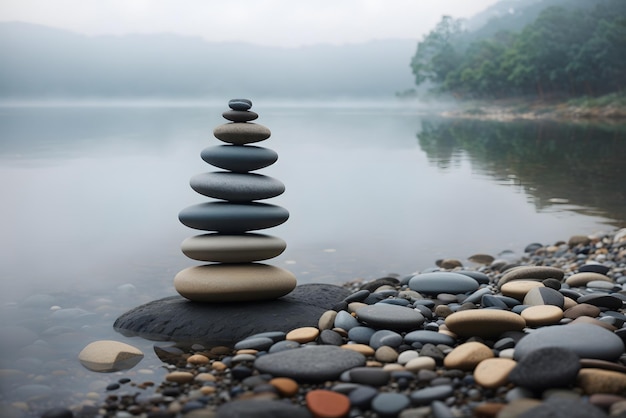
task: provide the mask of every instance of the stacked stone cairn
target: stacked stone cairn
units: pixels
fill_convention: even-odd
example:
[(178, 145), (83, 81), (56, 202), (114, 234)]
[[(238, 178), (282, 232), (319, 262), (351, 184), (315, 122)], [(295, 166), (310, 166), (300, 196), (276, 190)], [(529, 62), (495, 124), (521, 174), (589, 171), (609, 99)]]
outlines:
[(272, 165), (278, 158), (277, 153), (270, 149), (248, 145), (268, 139), (272, 132), (266, 127), (250, 121), (258, 119), (258, 114), (250, 110), (252, 103), (246, 99), (234, 99), (229, 101), (230, 110), (224, 112), (222, 116), (230, 122), (214, 128), (214, 137), (227, 144), (209, 147), (200, 152), (202, 159), (210, 165), (225, 170), (199, 174), (191, 178), (190, 183), (193, 190), (215, 200), (187, 207), (179, 213), (179, 220), (188, 227), (210, 232), (188, 238), (181, 245), (182, 252), (189, 258), (211, 263), (184, 269), (175, 276), (174, 285), (178, 293), (189, 300), (197, 302), (236, 302), (270, 300), (286, 295), (296, 287), (296, 279), (292, 273), (281, 268), (257, 262), (277, 257), (287, 248), (285, 241), (277, 237), (249, 232), (273, 227), (283, 223), (289, 218), (289, 212), (280, 206), (256, 202), (277, 196), (285, 192), (284, 184), (277, 179), (251, 172)]

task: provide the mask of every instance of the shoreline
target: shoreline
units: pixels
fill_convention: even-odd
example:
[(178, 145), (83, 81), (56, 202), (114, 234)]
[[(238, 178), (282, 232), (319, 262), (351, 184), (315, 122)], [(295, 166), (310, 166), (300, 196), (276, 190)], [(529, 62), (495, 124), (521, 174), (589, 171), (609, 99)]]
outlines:
[[(432, 291), (413, 285), (411, 277), (390, 276), (370, 281), (354, 281), (343, 284), (352, 292), (336, 310), (324, 313), (317, 326), (273, 336), (274, 341), (249, 341), (241, 348), (191, 346), (164, 348), (159, 357), (169, 373), (148, 394), (146, 383), (116, 372), (120, 383), (107, 390), (106, 400), (101, 404), (93, 404), (82, 411), (74, 409), (75, 416), (218, 417), (284, 416), (309, 416), (330, 408), (327, 416), (406, 417), (506, 416), (525, 417), (561, 409), (571, 416), (582, 413), (595, 417), (608, 417), (626, 410), (626, 309), (626, 228), (607, 233), (587, 236), (576, 235), (550, 245), (530, 243), (518, 261), (475, 255), (473, 262), (478, 267), (465, 267), (460, 260), (441, 260), (439, 273), (473, 276), (477, 282), (469, 292), (459, 292), (458, 283)], [(549, 326), (556, 332), (569, 329), (571, 323), (598, 333), (601, 341), (585, 339), (585, 333), (566, 337), (557, 356), (548, 354), (526, 365), (514, 352), (523, 348), (521, 341)], [(306, 356), (323, 347), (336, 353), (357, 353), (363, 357), (363, 362), (320, 380), (315, 375), (331, 357)], [(449, 318), (464, 312), (499, 314), (507, 318), (505, 327), (496, 334), (484, 334), (485, 329), (502, 326), (503, 321), (470, 323), (458, 329)], [(503, 282), (521, 284), (526, 295), (534, 288), (548, 289), (533, 300), (503, 291)], [(359, 309), (383, 305), (393, 311), (391, 319), (383, 311), (367, 321)], [(419, 324), (404, 328), (399, 323), (414, 320), (400, 315), (405, 309), (422, 317)], [(281, 366), (290, 361), (284, 353), (303, 354), (292, 366), (299, 369), (293, 374)], [(589, 359), (572, 351), (581, 343), (590, 354)], [(607, 354), (603, 349), (617, 341), (619, 353)], [(580, 365), (561, 362), (561, 358), (581, 358)], [(524, 330), (515, 325), (519, 319), (507, 322), (512, 317), (526, 319)], [(268, 370), (258, 359), (275, 357)], [(529, 308), (539, 315), (521, 315)], [(561, 294), (561, 305), (551, 299)], [(464, 327), (473, 331), (462, 335)], [(433, 270), (416, 274), (423, 277)]]

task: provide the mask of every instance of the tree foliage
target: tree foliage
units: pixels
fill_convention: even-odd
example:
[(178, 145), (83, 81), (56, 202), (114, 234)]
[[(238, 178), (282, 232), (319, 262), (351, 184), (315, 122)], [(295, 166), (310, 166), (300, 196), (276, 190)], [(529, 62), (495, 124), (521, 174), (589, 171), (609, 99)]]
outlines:
[(575, 96), (604, 94), (610, 92), (623, 90), (626, 79), (626, 0), (598, 0), (594, 8), (580, 9), (569, 9), (559, 6), (546, 7), (535, 19), (518, 32), (500, 31), (487, 37), (477, 39), (462, 29), (462, 22), (447, 16), (419, 43), (411, 64), (417, 86), (427, 81), (434, 83), (439, 91), (451, 93), (458, 97), (475, 98), (493, 98), (535, 95), (539, 97), (559, 95)]

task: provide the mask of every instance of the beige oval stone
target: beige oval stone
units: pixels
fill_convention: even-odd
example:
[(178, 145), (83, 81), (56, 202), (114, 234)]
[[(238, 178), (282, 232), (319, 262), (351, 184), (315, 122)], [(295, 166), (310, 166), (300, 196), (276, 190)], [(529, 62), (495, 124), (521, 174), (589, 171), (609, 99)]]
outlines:
[(436, 366), (436, 362), (433, 358), (425, 356), (419, 356), (421, 357), (414, 358), (410, 360), (404, 365), (405, 369), (412, 372), (416, 372), (420, 370), (435, 370)]
[(288, 340), (297, 342), (302, 343), (306, 343), (314, 341), (319, 335), (319, 330), (314, 327), (302, 327), (293, 330), (287, 333), (285, 339)]
[(583, 389), (585, 393), (590, 395), (597, 393), (620, 394), (624, 393), (626, 390), (626, 374), (614, 371), (594, 368), (584, 368), (579, 371), (577, 382), (579, 386)]
[(201, 302), (223, 302), (246, 301), (274, 299), (286, 295), (294, 289), (297, 283), (295, 276), (290, 272), (281, 268), (269, 265), (257, 263), (249, 263), (245, 264), (214, 264), (191, 267), (181, 271), (175, 276), (174, 285), (178, 293), (189, 300)]
[(444, 359), (444, 367), (451, 369), (458, 369), (466, 371), (472, 370), (483, 360), (494, 357), (492, 350), (484, 344), (479, 342), (468, 342), (460, 345), (453, 349)]
[(468, 257), (468, 260), (474, 263), (488, 265), (492, 263), (496, 259), (492, 256), (487, 254), (478, 253)]
[(375, 359), (381, 362), (386, 363), (393, 363), (397, 361), (398, 357), (398, 352), (393, 348), (389, 346), (382, 346), (375, 350)]
[(271, 131), (266, 127), (257, 123), (247, 122), (243, 123), (239, 122), (233, 122), (220, 125), (214, 128), (214, 136), (221, 141), (237, 145), (243, 145), (263, 141), (271, 136)]
[(445, 320), (445, 324), (450, 331), (457, 335), (464, 337), (478, 336), (484, 338), (496, 337), (507, 331), (520, 331), (527, 325), (521, 316), (509, 311), (490, 309), (475, 309), (456, 312), (448, 316)]
[(345, 344), (340, 346), (340, 348), (355, 351), (364, 355), (365, 356), (372, 356), (375, 354), (375, 350), (371, 347), (365, 344)]
[(550, 305), (538, 305), (534, 306), (531, 306), (525, 309), (521, 312), (521, 316), (526, 322), (527, 326), (534, 327), (555, 324), (559, 322), (563, 317), (563, 311), (558, 306)]
[(227, 369), (227, 368), (226, 364), (220, 361), (216, 361), (212, 363), (212, 368), (217, 371), (223, 371)]
[(569, 297), (565, 296), (564, 299), (564, 307), (563, 309), (564, 311), (578, 305), (578, 304), (576, 301)]
[(194, 379), (197, 381), (204, 382), (211, 382), (216, 381), (216, 379), (214, 375), (210, 373), (205, 373), (207, 372), (203, 373), (199, 373), (198, 375), (196, 375)]
[(189, 258), (201, 261), (232, 263), (244, 263), (269, 259), (276, 257), (282, 253), (286, 247), (286, 242), (278, 237), (260, 234), (248, 233), (238, 235), (216, 234), (207, 234), (190, 237), (183, 241), (181, 245), (182, 252)]
[(175, 371), (170, 373), (169, 373), (165, 376), (165, 380), (170, 382), (181, 383), (187, 383), (195, 379), (193, 374), (189, 372), (179, 371)]
[(141, 361), (144, 355), (138, 348), (121, 342), (110, 340), (99, 340), (89, 344), (79, 353), (78, 358), (81, 364), (86, 368), (92, 371), (101, 372), (111, 372), (130, 369)]
[(332, 329), (334, 326), (334, 322), (337, 315), (337, 311), (332, 310), (328, 310), (323, 313), (320, 317), (318, 321), (318, 328), (321, 330)]
[(598, 319), (585, 316), (580, 316), (572, 321), (568, 324), (566, 325), (577, 324), (582, 324), (580, 323), (595, 325), (606, 329), (612, 332), (616, 330), (617, 328), (611, 324), (598, 320)]
[(552, 267), (542, 266), (523, 266), (519, 267), (516, 267), (509, 270), (498, 280), (498, 288), (501, 288), (504, 284), (514, 280), (533, 280), (542, 281), (549, 278), (554, 278), (560, 280), (564, 277), (564, 272), (560, 269)]
[(286, 377), (278, 377), (270, 380), (269, 384), (275, 387), (276, 389), (282, 396), (289, 397), (293, 396), (298, 393), (299, 388), (299, 384), (294, 380), (290, 378)]
[(508, 381), (508, 377), (510, 373), (516, 365), (518, 363), (512, 359), (504, 358), (490, 358), (482, 361), (478, 364), (474, 370), (474, 380), (480, 385), (486, 388), (494, 389), (505, 385)]
[(194, 354), (187, 358), (187, 363), (194, 364), (208, 364), (209, 362), (209, 358), (203, 355), (199, 354)]
[(363, 307), (368, 306), (367, 304), (360, 302), (352, 302), (348, 304), (348, 312), (353, 313), (354, 313), (359, 309)]
[(590, 304), (585, 303), (581, 303), (567, 309), (564, 313), (564, 317), (572, 319), (575, 319), (581, 316), (595, 317), (599, 316), (601, 312), (600, 308)]
[(501, 291), (503, 295), (507, 296), (512, 297), (520, 301), (522, 301), (528, 292), (532, 289), (536, 287), (544, 287), (543, 283), (539, 281), (527, 280), (514, 280), (516, 281), (511, 281), (501, 286)]
[(384, 370), (392, 372), (393, 371), (402, 371), (406, 370), (404, 366), (402, 364), (396, 363), (387, 363), (381, 368)]
[(566, 279), (565, 283), (572, 287), (582, 287), (587, 285), (591, 281), (600, 281), (613, 282), (610, 278), (602, 274), (591, 272), (580, 272), (572, 275)]

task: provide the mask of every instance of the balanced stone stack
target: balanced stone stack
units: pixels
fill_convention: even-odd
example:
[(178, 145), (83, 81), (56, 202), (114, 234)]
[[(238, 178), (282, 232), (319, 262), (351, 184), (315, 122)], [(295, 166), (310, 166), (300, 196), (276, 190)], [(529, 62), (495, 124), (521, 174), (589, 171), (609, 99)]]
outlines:
[(179, 219), (184, 225), (196, 229), (213, 232), (188, 238), (181, 245), (183, 254), (192, 259), (212, 263), (184, 269), (177, 274), (174, 280), (175, 290), (184, 297), (192, 301), (203, 302), (230, 302), (274, 299), (287, 294), (296, 287), (296, 279), (292, 273), (281, 268), (257, 262), (277, 257), (286, 249), (286, 242), (277, 237), (249, 232), (273, 227), (284, 223), (289, 217), (288, 211), (280, 206), (256, 202), (280, 195), (285, 189), (283, 183), (273, 178), (251, 172), (272, 165), (278, 157), (275, 151), (266, 148), (250, 145), (267, 139), (271, 134), (269, 128), (250, 121), (258, 119), (258, 114), (250, 110), (252, 103), (246, 99), (234, 99), (228, 102), (230, 109), (222, 114), (230, 122), (214, 128), (214, 136), (227, 144), (205, 148), (201, 154), (203, 160), (213, 166), (225, 170), (199, 174), (191, 178), (190, 185), (197, 192), (216, 200), (188, 207), (180, 212)]

